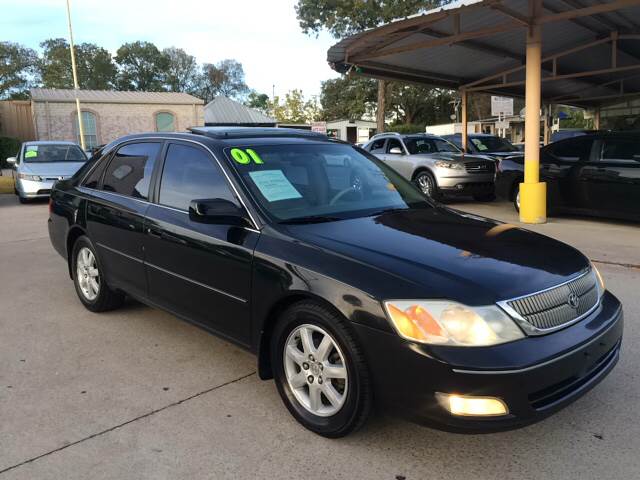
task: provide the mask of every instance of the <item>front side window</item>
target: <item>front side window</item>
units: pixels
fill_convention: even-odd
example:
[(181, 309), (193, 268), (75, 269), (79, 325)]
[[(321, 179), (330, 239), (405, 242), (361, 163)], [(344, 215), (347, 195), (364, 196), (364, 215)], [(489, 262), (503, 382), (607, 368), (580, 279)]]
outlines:
[(161, 147), (161, 143), (149, 142), (127, 144), (119, 149), (111, 161), (105, 172), (103, 183), (103, 190), (137, 198), (147, 200), (149, 195), (149, 187), (154, 164)]
[(175, 117), (173, 113), (167, 112), (160, 112), (155, 115), (156, 132), (172, 132), (176, 131), (175, 124)]
[(69, 144), (37, 144), (35, 145), (25, 145), (23, 155), (25, 163), (42, 163), (65, 162), (86, 162), (87, 158), (83, 151), (77, 145)]
[(640, 161), (640, 140), (628, 138), (620, 138), (618, 139), (607, 139), (603, 141), (602, 156), (602, 160), (627, 161), (633, 161), (635, 160)]
[[(83, 129), (85, 144), (85, 148), (89, 149), (98, 146), (97, 135), (97, 121), (96, 116), (93, 112), (87, 111), (81, 111)], [(80, 130), (78, 124), (77, 115), (76, 113), (75, 120), (76, 136), (78, 144), (81, 144), (80, 137)]]
[(395, 153), (390, 150), (395, 149), (399, 149), (401, 153), (405, 151), (404, 150), (402, 146), (402, 144), (399, 139), (391, 138), (393, 139), (389, 139), (387, 144), (386, 153), (390, 154), (394, 154)]
[(199, 148), (177, 144), (171, 144), (168, 148), (164, 164), (159, 195), (159, 204), (187, 211), (192, 200), (211, 199), (219, 198), (237, 203), (226, 178), (218, 165), (214, 163), (209, 154)]
[(459, 153), (460, 151), (456, 146), (449, 142), (443, 139), (434, 139), (434, 143), (437, 150), (439, 152)]
[(307, 145), (289, 144), (285, 145), (257, 145), (226, 149), (225, 153), (254, 199), (275, 221), (282, 222), (320, 221), (369, 215), (392, 209), (423, 208), (432, 208), (431, 204), (411, 183), (379, 160), (350, 146), (338, 144), (313, 144)]

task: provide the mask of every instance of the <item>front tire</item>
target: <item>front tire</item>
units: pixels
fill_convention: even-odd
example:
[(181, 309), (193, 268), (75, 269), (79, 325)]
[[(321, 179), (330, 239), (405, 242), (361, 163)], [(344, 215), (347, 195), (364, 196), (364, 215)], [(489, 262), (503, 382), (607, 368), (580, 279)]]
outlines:
[(80, 236), (76, 241), (73, 247), (72, 254), (72, 274), (75, 287), (78, 296), (80, 300), (87, 309), (93, 312), (101, 312), (115, 309), (122, 305), (124, 298), (122, 293), (111, 290), (104, 280), (104, 276), (94, 248), (87, 236)]
[(371, 410), (372, 398), (369, 376), (363, 354), (342, 317), (326, 307), (310, 301), (302, 301), (291, 306), (282, 314), (274, 330), (271, 343), (271, 358), (276, 385), (281, 398), (294, 418), (306, 428), (320, 435), (331, 438), (342, 437), (361, 427), (365, 422)]
[(417, 173), (414, 179), (415, 184), (422, 192), (424, 194), (433, 199), (437, 199), (439, 197), (439, 193), (437, 185), (435, 179), (431, 173), (427, 171), (422, 171)]
[(29, 199), (18, 195), (18, 199), (20, 204), (27, 204), (29, 203)]
[(518, 212), (520, 211), (520, 186), (518, 181), (513, 188), (513, 190), (512, 197), (515, 210)]

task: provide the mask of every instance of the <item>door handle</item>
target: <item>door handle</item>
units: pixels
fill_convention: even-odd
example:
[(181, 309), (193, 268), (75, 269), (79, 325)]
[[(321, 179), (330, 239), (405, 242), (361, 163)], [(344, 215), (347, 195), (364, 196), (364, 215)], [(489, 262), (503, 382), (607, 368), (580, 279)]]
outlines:
[(147, 233), (151, 236), (157, 238), (162, 238), (162, 234), (161, 232), (151, 228), (147, 228)]

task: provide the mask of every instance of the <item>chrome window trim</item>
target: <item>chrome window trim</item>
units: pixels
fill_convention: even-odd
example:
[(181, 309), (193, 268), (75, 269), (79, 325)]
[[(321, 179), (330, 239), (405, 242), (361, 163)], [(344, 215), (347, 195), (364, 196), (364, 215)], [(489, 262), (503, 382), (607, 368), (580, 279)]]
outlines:
[(217, 293), (226, 296), (242, 303), (247, 303), (247, 300), (211, 286), (192, 279), (150, 263), (144, 262), (145, 265), (155, 269), (172, 276), (199, 286)]
[[(213, 151), (206, 145), (200, 142), (194, 140), (174, 137), (154, 136), (147, 136), (143, 137), (129, 139), (124, 142), (113, 146), (112, 149), (105, 153), (105, 155), (110, 154), (111, 151), (126, 143), (133, 143), (146, 140), (154, 140), (171, 141), (192, 143), (205, 149), (213, 158), (223, 173), (228, 183), (249, 216), (252, 223), (255, 228), (249, 230), (260, 232), (259, 224), (255, 219), (239, 191), (231, 179), (229, 175), (220, 161)], [(104, 191), (102, 190), (93, 189), (82, 185), (87, 177), (97, 166), (99, 162), (96, 163), (85, 175), (80, 181), (79, 187), (81, 187), (97, 191)], [(122, 197), (129, 198), (134, 198), (125, 195), (121, 195)], [(145, 202), (154, 205), (158, 205), (160, 204), (149, 202)]]
[(596, 288), (598, 291), (598, 299), (591, 309), (580, 316), (570, 321), (560, 325), (546, 329), (540, 329), (531, 324), (511, 307), (508, 303), (517, 300), (537, 295), (557, 288), (573, 282), (587, 275), (595, 273), (591, 267), (583, 273), (571, 279), (556, 285), (528, 294), (496, 302), (496, 304), (506, 312), (510, 317), (514, 319), (527, 335), (534, 336), (544, 335), (570, 326), (580, 321), (588, 316), (592, 313), (600, 306), (603, 292), (600, 290), (600, 286), (596, 277)]

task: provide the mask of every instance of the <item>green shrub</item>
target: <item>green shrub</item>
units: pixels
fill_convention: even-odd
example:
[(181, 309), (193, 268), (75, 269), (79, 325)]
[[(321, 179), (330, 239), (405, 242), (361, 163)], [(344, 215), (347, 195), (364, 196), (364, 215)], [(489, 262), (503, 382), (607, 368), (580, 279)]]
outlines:
[(0, 137), (0, 168), (9, 168), (5, 158), (14, 156), (18, 153), (21, 143), (18, 139), (13, 138), (9, 137)]
[(425, 133), (425, 125), (417, 124), (397, 124), (388, 127), (388, 131), (395, 132), (403, 134)]

